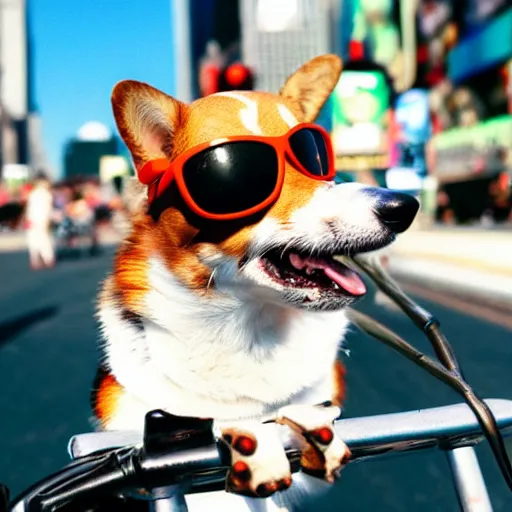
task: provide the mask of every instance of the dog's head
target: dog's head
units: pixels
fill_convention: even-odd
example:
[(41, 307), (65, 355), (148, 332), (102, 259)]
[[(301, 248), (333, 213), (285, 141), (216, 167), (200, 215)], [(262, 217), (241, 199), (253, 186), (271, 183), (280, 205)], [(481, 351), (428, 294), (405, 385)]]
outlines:
[[(219, 289), (244, 296), (318, 310), (332, 310), (347, 306), (365, 293), (364, 285), (358, 275), (346, 264), (333, 258), (379, 249), (393, 241), (396, 234), (408, 229), (418, 209), (417, 200), (405, 195), (349, 183), (336, 185), (330, 181), (318, 181), (300, 172), (288, 158), (284, 165), (284, 180), (281, 193), (266, 209), (250, 217), (229, 221), (207, 220), (190, 211), (174, 182), (170, 180), (163, 193), (150, 207), (145, 219), (145, 239), (152, 252), (157, 252), (173, 274), (184, 286), (204, 293), (208, 287), (213, 294)], [(332, 54), (312, 59), (289, 77), (278, 95), (250, 91), (213, 94), (186, 105), (146, 84), (127, 80), (116, 85), (112, 98), (115, 117), (120, 132), (131, 152), (138, 173), (148, 161), (159, 159), (172, 161), (193, 147), (233, 136), (281, 136), (299, 123), (313, 122), (337, 82), (342, 68), (340, 59)], [(252, 194), (250, 187), (243, 194)], [(262, 179), (266, 179), (262, 168)]]

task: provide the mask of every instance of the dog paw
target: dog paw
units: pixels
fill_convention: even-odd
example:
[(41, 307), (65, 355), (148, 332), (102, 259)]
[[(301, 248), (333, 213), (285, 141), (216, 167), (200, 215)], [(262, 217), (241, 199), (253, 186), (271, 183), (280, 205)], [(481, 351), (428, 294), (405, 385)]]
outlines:
[(280, 439), (274, 429), (265, 428), (262, 424), (249, 428), (227, 428), (222, 430), (222, 438), (229, 446), (231, 450), (231, 467), (228, 473), (226, 483), (226, 491), (252, 497), (267, 497), (278, 491), (284, 490), (291, 486), (292, 480), (289, 462), (283, 449)]
[(324, 479), (331, 483), (339, 477), (341, 469), (348, 461), (351, 455), (349, 448), (336, 434), (333, 427), (334, 422), (341, 412), (338, 407), (326, 407), (299, 405), (293, 405), (282, 408), (276, 422), (287, 426), (300, 435), (306, 443), (301, 456), (301, 465), (304, 472)]

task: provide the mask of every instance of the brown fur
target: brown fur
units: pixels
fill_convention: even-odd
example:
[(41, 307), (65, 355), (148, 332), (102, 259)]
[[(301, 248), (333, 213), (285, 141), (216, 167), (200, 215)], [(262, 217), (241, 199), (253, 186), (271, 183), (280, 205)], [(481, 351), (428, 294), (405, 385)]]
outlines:
[(293, 103), (295, 108), (298, 108), (302, 114), (302, 121), (307, 122), (312, 122), (317, 116), (319, 111), (332, 91), (332, 84), (333, 76), (340, 76), (342, 69), (342, 63), (339, 58), (335, 58), (331, 55), (324, 55), (311, 60), (302, 66), (297, 72), (290, 76), (281, 90), (280, 95)]
[(345, 382), (346, 370), (344, 366), (340, 361), (336, 361), (333, 370), (333, 376), (334, 384), (333, 388), (334, 392), (332, 399), (333, 405), (338, 406), (342, 406), (346, 396), (346, 387)]
[(307, 444), (303, 449), (300, 462), (302, 468), (306, 471), (314, 474), (317, 472), (323, 471), (325, 462), (325, 458), (322, 452), (312, 445)]
[(123, 388), (117, 381), (113, 375), (103, 368), (100, 367), (97, 374), (93, 390), (91, 396), (91, 400), (94, 414), (100, 423), (100, 425), (106, 425), (115, 414), (119, 399), (121, 398), (123, 392)]
[[(171, 194), (166, 195), (166, 206), (156, 220), (147, 212), (146, 203), (139, 191), (141, 208), (133, 215), (131, 233), (121, 246), (115, 258), (113, 274), (105, 283), (100, 300), (105, 303), (115, 301), (118, 307), (139, 315), (144, 315), (144, 300), (150, 289), (147, 276), (149, 257), (157, 253), (175, 277), (188, 288), (205, 294), (212, 271), (200, 262), (199, 254), (218, 250), (239, 259), (246, 253), (254, 225), (247, 224), (216, 238), (215, 242), (207, 241), (184, 209), (183, 202)], [(186, 105), (145, 83), (128, 80), (117, 83), (112, 94), (113, 113), (120, 133), (132, 155), (137, 171), (149, 160), (163, 158), (172, 159), (194, 146), (222, 137), (249, 134), (238, 113), (247, 106), (235, 98), (213, 95)], [(277, 106), (284, 103), (300, 122), (313, 121), (339, 78), (342, 63), (337, 56), (327, 55), (312, 60), (290, 77), (279, 95), (257, 92), (243, 92), (258, 103), (258, 120), (264, 135), (275, 136), (284, 134), (289, 128), (278, 113)], [(292, 212), (307, 203), (320, 183), (304, 176), (286, 163), (284, 186), (278, 201), (271, 207), (267, 215), (286, 225)], [(98, 413), (105, 417), (112, 411), (114, 396), (120, 396), (121, 389), (115, 379), (106, 383), (97, 394)], [(335, 370), (337, 384), (335, 400), (342, 400), (342, 372)]]
[(178, 101), (173, 99), (149, 85), (141, 82), (127, 80), (117, 83), (113, 90), (111, 99), (114, 115), (119, 132), (130, 150), (138, 170), (146, 161), (156, 158), (170, 157), (173, 145), (173, 130), (180, 124), (181, 110), (185, 106)]

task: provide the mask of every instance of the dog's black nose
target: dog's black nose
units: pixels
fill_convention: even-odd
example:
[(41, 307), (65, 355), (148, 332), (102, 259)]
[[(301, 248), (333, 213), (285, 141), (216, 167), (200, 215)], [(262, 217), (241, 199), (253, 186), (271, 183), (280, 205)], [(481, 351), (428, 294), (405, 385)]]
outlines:
[(412, 223), (419, 209), (419, 203), (415, 198), (410, 195), (386, 189), (375, 189), (372, 195), (376, 198), (376, 202), (374, 206), (374, 210), (378, 218), (382, 224), (395, 233), (401, 233), (407, 230)]

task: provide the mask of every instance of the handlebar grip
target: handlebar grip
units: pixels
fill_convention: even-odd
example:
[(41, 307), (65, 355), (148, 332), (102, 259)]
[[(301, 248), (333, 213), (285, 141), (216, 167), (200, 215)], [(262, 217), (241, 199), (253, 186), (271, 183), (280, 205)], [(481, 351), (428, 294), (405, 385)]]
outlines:
[(167, 486), (178, 483), (186, 479), (190, 479), (190, 475), (200, 478), (201, 474), (211, 473), (213, 470), (218, 471), (224, 467), (227, 471), (230, 461), (230, 455), (229, 448), (223, 443), (215, 441), (209, 445), (175, 451), (162, 451), (158, 453), (152, 453), (142, 452), (137, 462), (137, 481), (149, 489)]
[(161, 410), (154, 410), (146, 413), (143, 446), (138, 455), (135, 463), (139, 480), (150, 488), (169, 485), (170, 481), (176, 483), (191, 474), (197, 475), (215, 469), (219, 469), (230, 464), (230, 452), (228, 447), (216, 439), (213, 430), (213, 420), (176, 416)]

